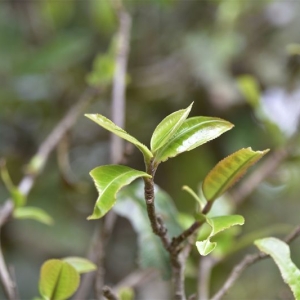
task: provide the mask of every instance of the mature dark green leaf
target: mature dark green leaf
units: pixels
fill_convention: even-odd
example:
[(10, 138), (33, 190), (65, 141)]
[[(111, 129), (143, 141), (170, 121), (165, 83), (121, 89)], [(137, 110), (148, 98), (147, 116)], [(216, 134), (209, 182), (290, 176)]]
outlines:
[[(142, 268), (154, 267), (159, 269), (164, 277), (166, 278), (170, 276), (170, 267), (168, 254), (163, 247), (159, 238), (155, 235), (153, 233), (150, 225), (144, 198), (144, 188), (142, 182), (137, 182), (123, 189), (118, 195), (118, 200), (114, 208), (116, 213), (128, 219), (131, 223), (138, 236), (139, 252), (139, 262)], [(182, 229), (178, 222), (178, 213), (170, 196), (157, 186), (155, 186), (155, 201), (157, 212), (163, 219), (168, 229), (168, 234), (171, 236), (175, 236), (181, 233)]]
[(226, 131), (230, 130), (234, 126), (229, 122), (218, 118), (208, 117), (193, 117), (184, 121), (183, 123), (174, 135), (167, 141), (165, 145), (160, 148), (157, 152), (154, 160), (156, 164), (165, 161), (169, 158), (174, 157), (184, 152), (189, 151), (216, 138)]
[(87, 259), (79, 257), (67, 257), (63, 259), (62, 260), (68, 263), (72, 266), (74, 267), (74, 268), (79, 274), (86, 273), (97, 270), (97, 266), (93, 263)]
[(39, 289), (41, 294), (45, 299), (50, 300), (64, 300), (70, 297), (77, 289), (79, 285), (80, 278), (78, 272), (69, 263), (56, 259), (52, 259), (47, 261), (42, 265), (41, 269), (39, 285)]
[(238, 215), (229, 215), (227, 216), (221, 216), (217, 217), (209, 218), (206, 219), (207, 223), (211, 226), (212, 230), (209, 236), (206, 240), (202, 241), (197, 241), (196, 244), (198, 250), (201, 255), (205, 256), (209, 254), (210, 252), (214, 250), (218, 243), (214, 242), (210, 242), (211, 238), (220, 232), (233, 226), (238, 225), (243, 225), (244, 223), (244, 219), (242, 216)]
[(255, 241), (255, 245), (263, 252), (271, 256), (277, 265), (279, 269), (284, 281), (288, 284), (292, 291), (296, 300), (300, 300), (300, 271), (297, 267), (292, 261), (290, 257), (290, 249), (288, 245), (284, 242), (276, 238), (270, 237), (262, 239)]
[(188, 107), (188, 108), (177, 111), (169, 115), (161, 121), (155, 129), (152, 136), (151, 141), (150, 143), (152, 152), (154, 153), (166, 143), (177, 131), (188, 116), (192, 107), (193, 103)]
[(41, 209), (36, 207), (31, 207), (28, 206), (24, 207), (20, 207), (16, 208), (13, 212), (13, 217), (17, 219), (30, 219), (35, 220), (39, 222), (43, 223), (47, 225), (51, 225), (54, 222), (52, 218), (48, 213)]
[(111, 132), (124, 139), (133, 144), (143, 153), (144, 157), (146, 163), (149, 163), (150, 159), (154, 156), (153, 155), (149, 149), (135, 138), (130, 135), (125, 131), (121, 128), (119, 127), (110, 120), (103, 116), (99, 114), (86, 114), (85, 116), (87, 117), (107, 130)]
[(90, 174), (94, 181), (97, 189), (99, 193), (99, 196), (96, 202), (93, 213), (88, 219), (97, 219), (102, 217), (112, 208), (116, 201), (116, 194), (123, 186), (130, 184), (134, 180), (140, 177), (152, 177), (146, 173), (141, 171), (135, 170), (126, 166), (120, 165), (106, 165), (95, 168), (90, 173)]
[(227, 157), (218, 163), (209, 173), (206, 177), (203, 182), (202, 188), (204, 196), (206, 197), (207, 201), (211, 201), (216, 199), (232, 186), (235, 182), (243, 176), (249, 167), (250, 167), (270, 150), (258, 151), (254, 151), (250, 148), (243, 148)]

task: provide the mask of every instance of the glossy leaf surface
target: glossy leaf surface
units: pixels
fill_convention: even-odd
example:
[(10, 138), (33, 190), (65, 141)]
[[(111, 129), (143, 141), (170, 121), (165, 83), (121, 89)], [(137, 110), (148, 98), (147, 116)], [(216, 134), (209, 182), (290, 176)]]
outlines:
[(78, 273), (71, 265), (66, 262), (57, 259), (53, 259), (45, 262), (42, 266), (40, 275), (39, 288), (41, 294), (45, 299), (50, 300), (64, 300), (70, 297), (77, 289), (79, 285), (80, 278)]
[[(138, 181), (123, 189), (119, 192), (117, 202), (113, 210), (118, 214), (128, 219), (132, 225), (138, 236), (138, 257), (139, 263), (142, 268), (155, 268), (159, 269), (165, 278), (169, 278), (171, 273), (168, 254), (163, 247), (160, 239), (155, 235), (153, 233), (148, 219), (146, 206), (144, 198), (144, 187), (142, 182)], [(155, 201), (157, 213), (164, 220), (170, 236), (176, 236), (181, 233), (182, 229), (179, 223), (179, 216), (176, 208), (170, 196), (157, 186), (155, 186)]]
[(212, 230), (209, 236), (206, 240), (202, 241), (197, 241), (196, 244), (198, 250), (201, 255), (205, 256), (207, 255), (214, 250), (217, 245), (217, 243), (215, 242), (211, 242), (211, 238), (220, 232), (225, 230), (233, 226), (239, 225), (243, 225), (244, 223), (244, 219), (242, 216), (238, 215), (231, 215), (227, 216), (221, 216), (212, 218), (208, 218), (206, 219), (207, 223), (211, 226)]
[(97, 269), (96, 265), (87, 259), (79, 257), (67, 257), (62, 260), (68, 263), (72, 266), (74, 267), (74, 268), (79, 274), (86, 273), (93, 271)]
[(277, 265), (279, 269), (284, 281), (288, 284), (292, 291), (296, 300), (300, 300), (300, 271), (297, 267), (292, 261), (290, 257), (290, 249), (288, 245), (284, 242), (276, 238), (270, 237), (262, 239), (255, 241), (255, 245), (263, 252), (271, 256)]
[(158, 150), (155, 156), (155, 160), (156, 164), (165, 161), (169, 158), (174, 157), (184, 152), (189, 151), (216, 138), (226, 131), (230, 130), (234, 126), (229, 122), (218, 118), (208, 117), (193, 117), (184, 121), (183, 123), (177, 131), (174, 136), (167, 141), (166, 144), (159, 149)]
[(151, 152), (145, 145), (140, 142), (135, 138), (126, 132), (126, 131), (119, 127), (110, 120), (103, 116), (99, 114), (86, 114), (85, 116), (87, 117), (107, 130), (111, 132), (124, 139), (133, 144), (143, 153), (145, 161), (148, 163), (153, 156)]
[(193, 104), (193, 102), (188, 108), (177, 111), (171, 114), (162, 120), (155, 129), (152, 136), (151, 141), (150, 143), (152, 152), (155, 152), (165, 144), (177, 131), (184, 121), (185, 121), (189, 114)]
[(206, 177), (203, 182), (202, 188), (204, 196), (206, 197), (207, 201), (211, 201), (219, 197), (244, 175), (248, 168), (250, 167), (270, 150), (260, 151), (254, 151), (250, 148), (244, 148), (227, 157), (218, 163), (209, 173)]
[(134, 180), (140, 177), (152, 177), (146, 173), (141, 171), (135, 170), (126, 166), (120, 165), (106, 165), (95, 168), (90, 173), (90, 174), (94, 181), (97, 189), (99, 193), (99, 196), (96, 202), (93, 213), (88, 219), (97, 219), (102, 217), (112, 208), (116, 201), (116, 195), (119, 190), (126, 185), (130, 184)]
[(17, 219), (30, 219), (35, 220), (44, 224), (49, 225), (53, 224), (54, 222), (52, 218), (48, 213), (41, 209), (36, 207), (31, 207), (27, 206), (25, 207), (19, 207), (15, 209), (13, 213), (13, 217)]

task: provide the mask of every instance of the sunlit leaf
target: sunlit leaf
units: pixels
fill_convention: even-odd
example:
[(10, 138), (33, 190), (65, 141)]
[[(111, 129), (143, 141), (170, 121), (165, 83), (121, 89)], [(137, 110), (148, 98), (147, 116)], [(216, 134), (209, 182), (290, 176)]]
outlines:
[(54, 222), (51, 216), (46, 212), (42, 209), (35, 207), (31, 207), (28, 206), (24, 207), (20, 207), (16, 208), (13, 212), (13, 217), (17, 219), (30, 219), (35, 220), (39, 222), (43, 223), (47, 225), (51, 225)]
[(238, 78), (238, 85), (243, 95), (247, 101), (252, 107), (256, 108), (259, 106), (260, 98), (260, 91), (259, 86), (257, 81), (253, 76), (249, 75), (243, 75)]
[(209, 254), (210, 252), (214, 250), (217, 245), (217, 243), (215, 242), (211, 242), (211, 238), (222, 231), (223, 231), (233, 226), (239, 225), (243, 225), (244, 223), (244, 219), (242, 216), (238, 215), (230, 215), (228, 216), (221, 216), (212, 218), (208, 218), (206, 219), (207, 223), (211, 226), (212, 230), (209, 236), (206, 240), (202, 241), (197, 241), (196, 244), (198, 250), (201, 255), (205, 256)]
[(262, 239), (255, 241), (255, 245), (263, 252), (271, 256), (277, 265), (279, 269), (284, 281), (288, 284), (292, 291), (296, 300), (300, 300), (300, 271), (297, 267), (292, 261), (290, 257), (290, 249), (288, 245), (284, 242), (276, 238), (270, 237)]
[(174, 157), (184, 152), (189, 151), (216, 138), (226, 131), (230, 130), (234, 126), (229, 122), (218, 118), (208, 117), (193, 117), (184, 121), (173, 137), (167, 141), (165, 145), (160, 148), (157, 152), (154, 159), (156, 164), (165, 161), (169, 158)]
[(134, 300), (134, 289), (129, 287), (124, 287), (119, 290), (118, 295), (120, 300)]
[(41, 294), (45, 299), (50, 300), (64, 300), (70, 297), (77, 289), (79, 285), (80, 278), (78, 273), (69, 263), (56, 259), (52, 259), (47, 261), (42, 265), (41, 269), (39, 285), (39, 289)]
[[(121, 190), (117, 198), (117, 202), (113, 210), (118, 214), (128, 219), (131, 223), (138, 236), (138, 251), (139, 263), (142, 268), (156, 268), (160, 270), (164, 278), (169, 278), (171, 273), (168, 253), (166, 251), (163, 247), (161, 241), (157, 236), (153, 234), (149, 221), (144, 196), (144, 187), (142, 182), (139, 181)], [(155, 186), (155, 201), (157, 213), (163, 220), (168, 229), (168, 233), (171, 237), (176, 236), (182, 232), (182, 228), (179, 224), (179, 218), (178, 213), (170, 196), (157, 186)]]
[(86, 273), (93, 271), (97, 269), (97, 266), (93, 263), (87, 259), (79, 257), (67, 257), (63, 259), (62, 260), (68, 263), (72, 266), (74, 267), (74, 268), (79, 274)]
[(133, 144), (142, 152), (144, 156), (145, 162), (149, 162), (150, 160), (153, 156), (151, 152), (146, 146), (130, 135), (125, 131), (121, 128), (119, 127), (110, 120), (103, 116), (99, 114), (86, 114), (85, 116), (87, 117), (107, 130), (111, 132), (124, 139)]
[(189, 114), (193, 104), (193, 102), (188, 108), (177, 111), (169, 115), (161, 121), (155, 129), (152, 136), (151, 141), (150, 143), (152, 152), (155, 152), (165, 144), (177, 131), (184, 121), (185, 121)]
[(88, 219), (97, 219), (102, 217), (112, 208), (116, 201), (116, 194), (123, 186), (130, 184), (134, 180), (140, 177), (152, 177), (146, 173), (141, 171), (135, 170), (126, 166), (118, 165), (106, 165), (95, 168), (90, 173), (90, 174), (94, 181), (97, 189), (99, 193), (99, 196), (96, 202), (93, 213)]
[(259, 151), (254, 151), (250, 148), (243, 148), (227, 157), (218, 163), (209, 173), (206, 177), (203, 182), (202, 188), (204, 196), (206, 197), (207, 201), (211, 201), (217, 198), (221, 195), (227, 190), (238, 180), (244, 175), (248, 168), (258, 161), (261, 157), (265, 155), (269, 150)]

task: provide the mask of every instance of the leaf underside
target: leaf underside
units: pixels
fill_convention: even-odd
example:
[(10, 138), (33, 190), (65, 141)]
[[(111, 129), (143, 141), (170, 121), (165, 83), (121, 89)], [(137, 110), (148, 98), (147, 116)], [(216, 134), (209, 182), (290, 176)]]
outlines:
[(244, 175), (248, 168), (250, 167), (270, 150), (258, 151), (254, 151), (250, 148), (243, 148), (227, 157), (221, 161), (210, 171), (206, 177), (203, 182), (202, 188), (204, 196), (206, 197), (207, 201), (211, 201), (219, 197)]
[(67, 257), (62, 260), (68, 263), (72, 266), (73, 266), (76, 271), (80, 274), (81, 274), (93, 271), (97, 269), (96, 265), (87, 259), (79, 257)]

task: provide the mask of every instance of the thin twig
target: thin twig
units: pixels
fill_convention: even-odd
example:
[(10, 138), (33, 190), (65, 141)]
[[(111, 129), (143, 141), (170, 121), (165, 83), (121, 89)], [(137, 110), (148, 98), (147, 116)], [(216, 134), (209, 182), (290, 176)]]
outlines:
[[(225, 282), (218, 292), (210, 299), (213, 300), (219, 300), (225, 295), (235, 282), (235, 281), (239, 279), (241, 274), (250, 266), (256, 262), (262, 259), (269, 257), (270, 256), (264, 253), (260, 252), (255, 254), (249, 255), (247, 255), (235, 266)], [(298, 226), (283, 240), (288, 244), (295, 240), (299, 235), (300, 237), (300, 226)]]
[(103, 292), (103, 296), (109, 300), (119, 300), (119, 298), (113, 291), (110, 287), (106, 286), (104, 286), (102, 290)]
[[(77, 104), (72, 107), (61, 121), (56, 126), (40, 146), (32, 161), (38, 162), (39, 163), (34, 165), (34, 168), (29, 174), (25, 175), (18, 186), (18, 190), (25, 196), (27, 196), (31, 190), (35, 182), (37, 177), (41, 172), (50, 154), (65, 134), (75, 123), (78, 117), (82, 111), (89, 103), (100, 91), (92, 88), (87, 90), (80, 98)], [(15, 284), (11, 278), (7, 269), (0, 246), (1, 257), (0, 258), (1, 262), (0, 271), (1, 282), (4, 287), (4, 290), (8, 299), (12, 300), (17, 298)], [(8, 199), (0, 210), (0, 229), (7, 221), (13, 213), (14, 206), (12, 200)]]

